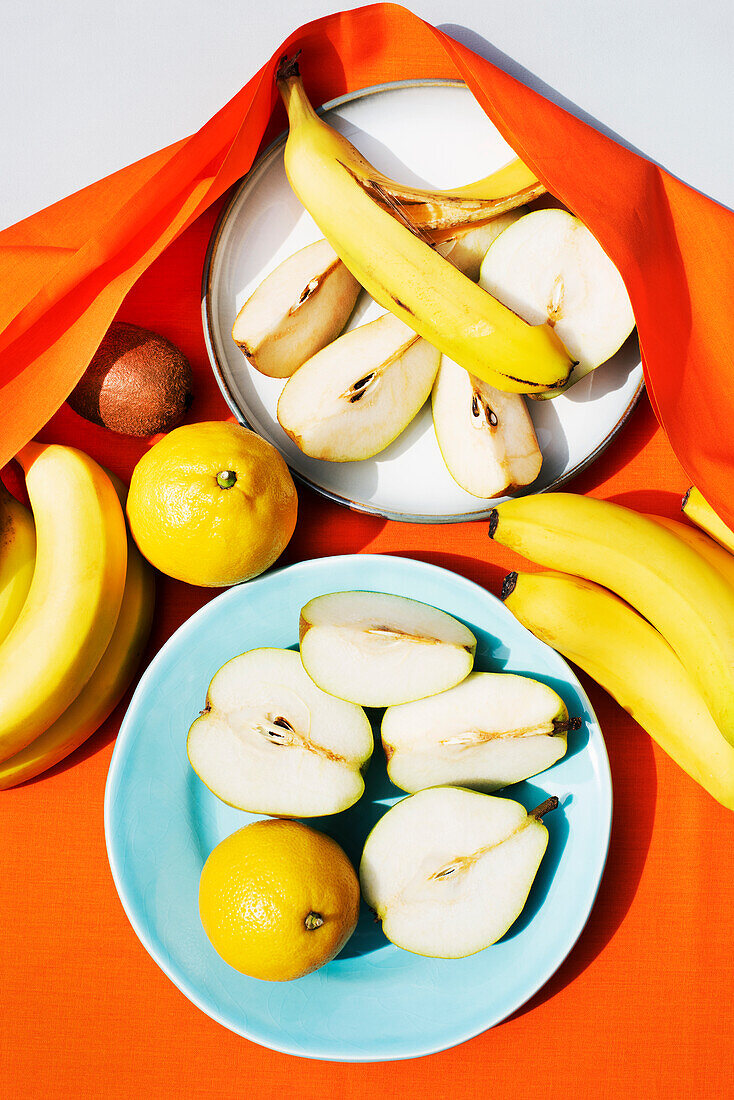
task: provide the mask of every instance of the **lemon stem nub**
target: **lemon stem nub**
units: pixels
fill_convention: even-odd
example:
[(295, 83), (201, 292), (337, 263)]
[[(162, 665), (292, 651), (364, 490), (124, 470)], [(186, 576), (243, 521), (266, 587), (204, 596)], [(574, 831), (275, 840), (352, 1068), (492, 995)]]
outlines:
[(307, 931), (312, 931), (317, 929), (323, 925), (324, 921), (323, 917), (318, 913), (311, 911), (305, 919), (304, 923)]
[(216, 477), (217, 483), (221, 489), (228, 489), (234, 486), (237, 480), (236, 472), (232, 470), (223, 470), (218, 473)]

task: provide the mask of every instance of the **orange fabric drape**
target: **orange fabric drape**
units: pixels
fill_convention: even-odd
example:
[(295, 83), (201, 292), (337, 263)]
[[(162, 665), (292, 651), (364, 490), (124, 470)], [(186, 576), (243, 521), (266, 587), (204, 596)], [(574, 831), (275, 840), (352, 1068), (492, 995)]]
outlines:
[(572, 116), (399, 6), (379, 4), (319, 19), (295, 32), (236, 96), (196, 134), (134, 164), (0, 233), (0, 325), (0, 405), (4, 413), (0, 436), (0, 467), (50, 418), (79, 379), (121, 303), (138, 277), (173, 239), (250, 167), (262, 142), (286, 124), (272, 78), (280, 54), (301, 48), (306, 88), (317, 103), (349, 90), (382, 81), (424, 75), (462, 77), (501, 133), (551, 190), (585, 221), (624, 275), (637, 319), (649, 392), (657, 415), (684, 469), (724, 518), (734, 526), (734, 508), (727, 492), (727, 473), (734, 469), (734, 372), (731, 366), (734, 336), (734, 215)]

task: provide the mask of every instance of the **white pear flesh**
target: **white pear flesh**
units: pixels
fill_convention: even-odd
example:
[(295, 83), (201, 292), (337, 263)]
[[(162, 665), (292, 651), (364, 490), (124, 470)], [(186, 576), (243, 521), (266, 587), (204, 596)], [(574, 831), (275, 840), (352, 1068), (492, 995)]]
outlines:
[(326, 240), (320, 240), (300, 250), (282, 263), (264, 279), (239, 311), (233, 326), (232, 337), (253, 367), (271, 377), (289, 377), (307, 360), (339, 335), (350, 316), (361, 288)]
[(208, 788), (225, 803), (249, 812), (289, 817), (311, 817), (339, 812), (356, 803), (365, 789), (362, 774), (374, 746), (371, 728), (363, 709), (323, 693), (305, 673), (298, 652), (264, 647), (242, 654), (221, 667), (210, 682), (205, 709), (190, 728), (187, 745), (190, 764)]
[(424, 603), (396, 595), (359, 591), (332, 593), (316, 597), (303, 607), (300, 618), (301, 659), (308, 675), (326, 692), (351, 702), (373, 707), (389, 706), (436, 694), (456, 685), (471, 672), (477, 640), (468, 628), (448, 614)]
[[(463, 958), (491, 945), (504, 935), (522, 911), (549, 841), (546, 826), (516, 801), (453, 787), (434, 787), (400, 800), (380, 819), (366, 840), (360, 867), (360, 881), (364, 899), (376, 912), (386, 936), (398, 947), (422, 955), (445, 958)], [(546, 810), (558, 802), (552, 798)]]
[(479, 279), (481, 264), (490, 246), (502, 232), (526, 213), (526, 208), (520, 207), (503, 214), (482, 225), (470, 227), (441, 243), (437, 250), (456, 267), (475, 282)]
[(307, 361), (287, 382), (278, 401), (277, 412), (279, 423), (303, 453), (316, 458), (339, 462), (354, 461), (371, 457), (386, 448), (418, 413), (430, 394), (440, 361), (440, 353), (397, 318), (388, 313), (341, 336)]
[(443, 356), (432, 394), (433, 421), (438, 445), (447, 468), (455, 481), (466, 491), (479, 498), (495, 498), (513, 489), (533, 483), (539, 473), (543, 460), (532, 421), (522, 396), (499, 390), (472, 375), (447, 357)]
[(411, 793), (440, 784), (490, 791), (526, 779), (547, 769), (563, 757), (567, 749), (567, 731), (580, 725), (579, 719), (570, 719), (565, 704), (552, 688), (528, 677), (506, 673), (473, 672), (457, 686), (431, 698), (388, 708), (383, 717), (381, 735), (388, 763), (388, 776), (395, 785)]
[(491, 246), (481, 266), (480, 285), (530, 325), (551, 324), (576, 364), (564, 389), (609, 359), (622, 345), (634, 328), (634, 318), (627, 290), (617, 269), (590, 232), (579, 219), (565, 210), (547, 209), (528, 213), (503, 232)]

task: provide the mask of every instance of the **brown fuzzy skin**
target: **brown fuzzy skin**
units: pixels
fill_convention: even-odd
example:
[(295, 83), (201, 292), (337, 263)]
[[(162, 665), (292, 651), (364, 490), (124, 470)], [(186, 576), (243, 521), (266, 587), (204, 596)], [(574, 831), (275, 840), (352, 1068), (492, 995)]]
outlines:
[(193, 380), (191, 368), (185, 356), (170, 342), (156, 333), (126, 322), (113, 322), (85, 373), (68, 398), (68, 403), (74, 411), (86, 419), (117, 433), (132, 436), (148, 436), (171, 429), (181, 422), (193, 399)]

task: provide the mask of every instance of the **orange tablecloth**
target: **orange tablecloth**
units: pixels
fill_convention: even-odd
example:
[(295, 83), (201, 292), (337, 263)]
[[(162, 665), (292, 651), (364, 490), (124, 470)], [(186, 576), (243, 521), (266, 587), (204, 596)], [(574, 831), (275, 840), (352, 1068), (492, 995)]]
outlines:
[[(530, 1098), (734, 1096), (732, 1057), (734, 966), (732, 946), (734, 818), (687, 778), (597, 686), (582, 676), (605, 732), (613, 772), (615, 811), (609, 862), (592, 916), (574, 951), (547, 985), (511, 1019), (459, 1048), (414, 1062), (357, 1066), (316, 1063), (270, 1052), (228, 1032), (189, 1003), (146, 954), (127, 921), (112, 884), (104, 846), (102, 807), (106, 773), (124, 704), (85, 747), (45, 776), (1, 795), (0, 1092), (10, 1100), (217, 1097), (375, 1100), (387, 1096)], [(498, 593), (502, 576), (518, 559), (486, 538), (486, 522), (445, 527), (402, 525), (351, 513), (300, 488), (301, 514), (287, 560), (363, 550), (405, 554), (447, 566)], [(228, 415), (209, 370), (200, 326), (199, 285), (204, 252), (217, 210), (210, 210), (167, 250), (131, 291), (119, 316), (163, 332), (189, 355), (196, 371), (196, 419), (219, 418)], [(573, 489), (675, 517), (687, 480), (644, 398), (613, 446), (573, 484)], [(41, 438), (80, 445), (125, 476), (146, 445), (90, 426), (64, 406), (42, 432)], [(163, 580), (149, 656), (212, 593)]]

